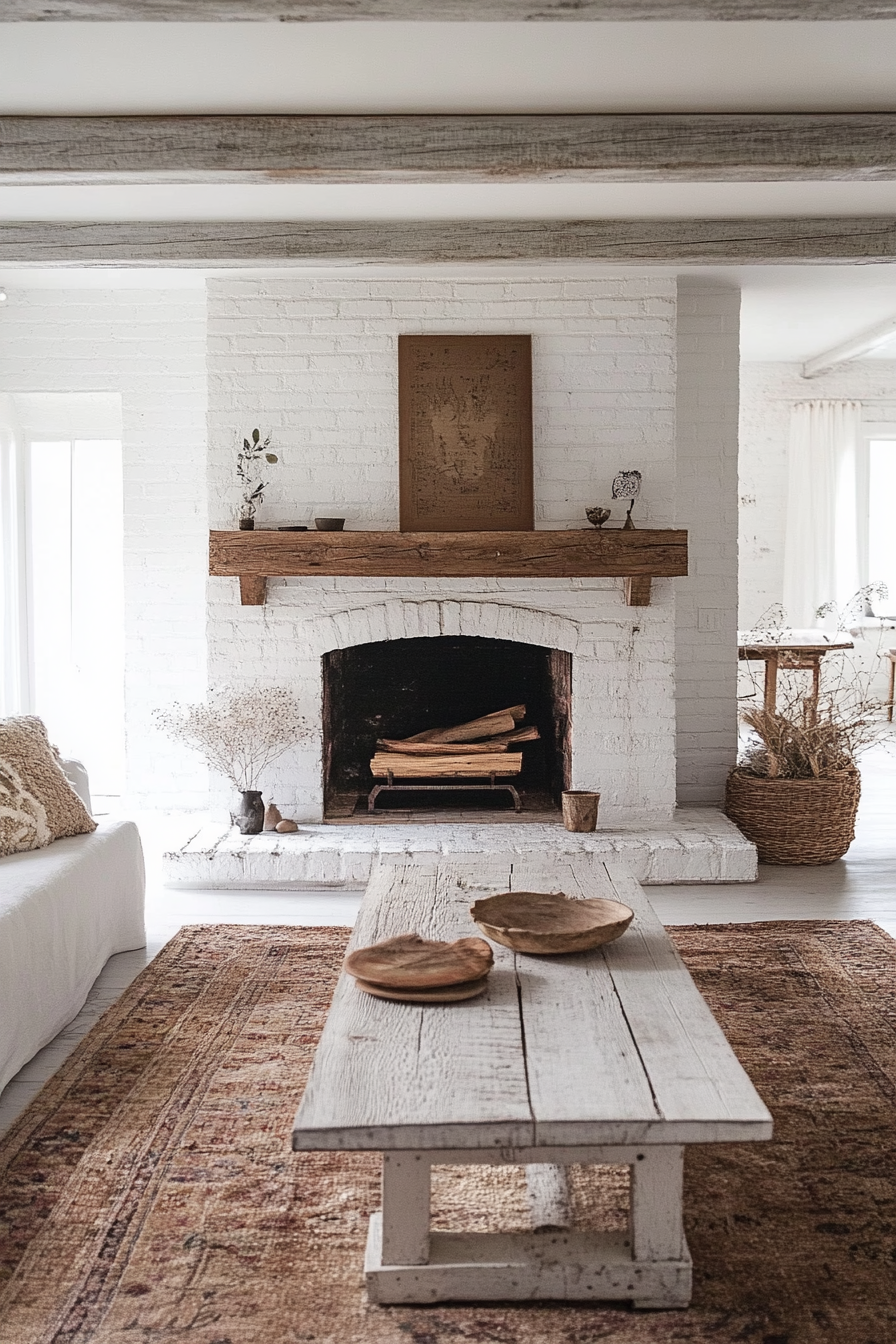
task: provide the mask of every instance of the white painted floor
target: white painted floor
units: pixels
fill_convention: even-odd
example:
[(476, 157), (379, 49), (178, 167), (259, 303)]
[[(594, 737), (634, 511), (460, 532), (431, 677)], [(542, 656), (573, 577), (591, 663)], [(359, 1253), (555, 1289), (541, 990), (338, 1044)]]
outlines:
[[(863, 761), (863, 790), (856, 839), (844, 861), (824, 867), (761, 867), (757, 884), (650, 886), (645, 891), (665, 924), (748, 922), (783, 919), (872, 919), (896, 938), (896, 750), (876, 747)], [(217, 923), (352, 926), (358, 909), (362, 891), (195, 891), (163, 888), (160, 878), (160, 857), (164, 844), (171, 841), (169, 821), (148, 817), (141, 819), (148, 870), (146, 918), (147, 948), (113, 956), (103, 969), (79, 1015), (14, 1077), (0, 1096), (0, 1135), (5, 1131), (98, 1019), (169, 939), (185, 924)]]

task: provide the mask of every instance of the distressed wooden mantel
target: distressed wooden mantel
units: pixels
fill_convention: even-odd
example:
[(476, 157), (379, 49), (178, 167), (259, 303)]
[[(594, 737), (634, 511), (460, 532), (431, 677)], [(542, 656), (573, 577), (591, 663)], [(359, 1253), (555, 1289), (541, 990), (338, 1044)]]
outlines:
[(366, 531), (285, 533), (277, 531), (211, 531), (210, 536), (210, 575), (239, 577), (242, 605), (264, 605), (268, 576), (440, 577), (559, 578), (586, 577), (623, 577), (628, 605), (649, 605), (651, 578), (683, 576), (688, 573), (688, 533), (681, 529), (575, 529), (562, 531), (443, 532)]

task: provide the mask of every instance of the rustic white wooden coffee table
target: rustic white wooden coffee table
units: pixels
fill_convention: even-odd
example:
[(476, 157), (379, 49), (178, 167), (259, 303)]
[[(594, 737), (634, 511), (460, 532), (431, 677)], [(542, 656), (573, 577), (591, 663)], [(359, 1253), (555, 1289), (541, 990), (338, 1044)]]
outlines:
[[(623, 938), (601, 950), (556, 958), (521, 955), (497, 946), (488, 993), (457, 1004), (417, 1006), (371, 998), (344, 974), (339, 981), (292, 1134), (295, 1150), (375, 1150), (383, 1152), (383, 1209), (371, 1217), (365, 1264), (369, 1298), (380, 1303), (524, 1299), (630, 1299), (636, 1307), (684, 1307), (691, 1298), (691, 1262), (681, 1223), (684, 1144), (768, 1139), (772, 1120), (643, 894), (623, 865), (582, 858), (467, 862), (381, 863), (371, 878), (351, 941), (352, 949), (407, 931), (445, 940), (477, 933), (467, 910), (475, 898), (499, 890), (563, 890), (570, 896), (610, 896), (635, 908), (635, 920)], [(535, 1230), (530, 1233), (449, 1233), (430, 1230), (430, 1168), (434, 1164), (526, 1164)], [(629, 1233), (578, 1231), (567, 1226), (563, 1167), (571, 1163), (626, 1164), (632, 1169)]]

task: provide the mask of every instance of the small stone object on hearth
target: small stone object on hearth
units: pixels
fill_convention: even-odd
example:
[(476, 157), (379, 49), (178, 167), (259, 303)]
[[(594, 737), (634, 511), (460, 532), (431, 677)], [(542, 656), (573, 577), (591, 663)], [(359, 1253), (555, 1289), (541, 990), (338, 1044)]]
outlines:
[(266, 831), (274, 831), (279, 823), (283, 820), (281, 812), (276, 805), (272, 802), (265, 807), (263, 829)]
[(282, 819), (277, 823), (275, 828), (276, 832), (283, 834), (297, 832), (299, 828), (296, 822), (290, 819)]

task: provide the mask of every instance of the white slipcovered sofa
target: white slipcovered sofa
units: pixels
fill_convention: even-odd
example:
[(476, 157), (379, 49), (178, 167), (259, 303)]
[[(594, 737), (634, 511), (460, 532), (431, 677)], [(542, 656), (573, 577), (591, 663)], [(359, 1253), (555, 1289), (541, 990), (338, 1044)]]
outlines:
[[(101, 820), (95, 833), (59, 839), (43, 849), (0, 857), (0, 1089), (43, 1046), (76, 1016), (101, 968), (112, 954), (145, 946), (144, 913), (145, 877), (141, 842), (136, 825), (131, 821)], [(90, 810), (86, 775), (77, 762), (62, 762), (67, 777)]]

